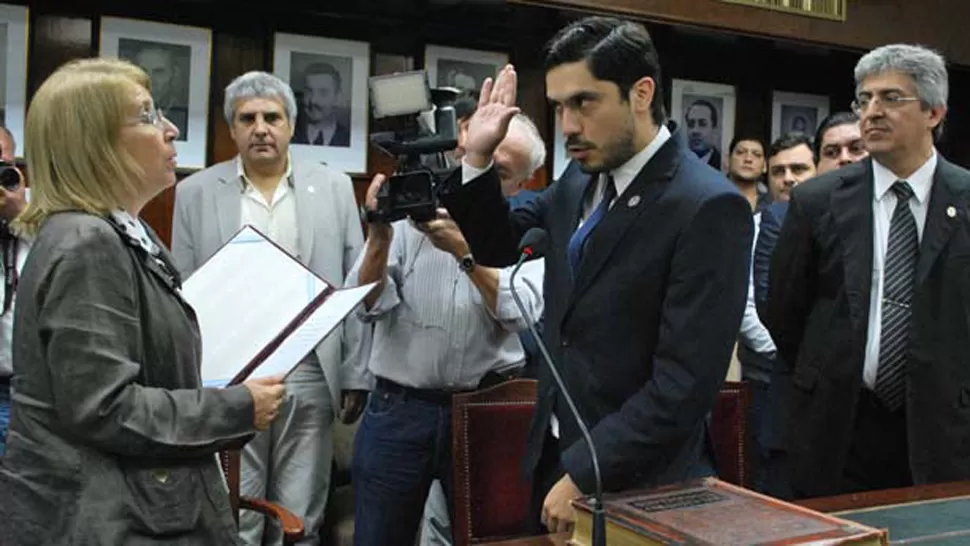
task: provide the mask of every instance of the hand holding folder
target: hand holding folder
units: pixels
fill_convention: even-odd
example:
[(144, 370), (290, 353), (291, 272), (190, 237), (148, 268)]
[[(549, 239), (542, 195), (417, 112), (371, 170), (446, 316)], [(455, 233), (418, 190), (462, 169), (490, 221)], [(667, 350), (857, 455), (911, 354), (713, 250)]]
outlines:
[(376, 285), (375, 283), (353, 288), (338, 289), (311, 271), (255, 229), (246, 225), (183, 283), (182, 294), (196, 311), (202, 338), (202, 386), (217, 387), (238, 384), (247, 379), (287, 374), (347, 317)]

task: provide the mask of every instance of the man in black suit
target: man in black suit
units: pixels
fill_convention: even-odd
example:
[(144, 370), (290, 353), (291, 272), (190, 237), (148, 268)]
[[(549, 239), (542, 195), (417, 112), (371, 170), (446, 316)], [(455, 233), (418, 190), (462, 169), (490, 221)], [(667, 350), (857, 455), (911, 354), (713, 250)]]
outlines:
[[(601, 465), (604, 489), (614, 491), (674, 482), (713, 473), (706, 448), (706, 420), (725, 377), (745, 304), (753, 228), (749, 203), (725, 177), (700, 161), (687, 147), (682, 132), (665, 124), (659, 61), (650, 37), (641, 24), (594, 16), (565, 27), (550, 41), (545, 59), (547, 96), (556, 106), (570, 155), (582, 171), (561, 179), (525, 206), (510, 211), (489, 158), (515, 112), (516, 74), (510, 65), (483, 85), (478, 109), (469, 124), (460, 179), (453, 177), (443, 201), (469, 241), (478, 262), (503, 266), (516, 260), (518, 239), (531, 227), (542, 227), (550, 234), (544, 292), (547, 301), (544, 337), (584, 420), (589, 425)], [(546, 366), (540, 369), (538, 402), (523, 469), (534, 478), (537, 515), (551, 531), (568, 529), (575, 517), (569, 500), (595, 491), (594, 469), (578, 426)], [(438, 219), (423, 228), (438, 229)]]
[(870, 158), (829, 173), (795, 188), (771, 264), (766, 320), (793, 385), (788, 394), (788, 444), (795, 497), (808, 497), (946, 481), (970, 479), (970, 310), (970, 225), (967, 221), (970, 173), (941, 157), (933, 146), (947, 110), (948, 78), (943, 58), (931, 50), (909, 45), (888, 45), (869, 52), (856, 64), (856, 111), (860, 117), (862, 134)]
[(689, 105), (684, 114), (687, 133), (687, 138), (690, 149), (702, 160), (716, 170), (722, 170), (722, 159), (720, 150), (714, 144), (714, 136), (719, 126), (718, 113), (715, 107), (709, 100), (699, 99), (694, 101)]
[(329, 63), (320, 62), (309, 65), (305, 70), (296, 125), (292, 142), (298, 144), (303, 144), (338, 147), (350, 147), (350, 131), (348, 126), (340, 122), (337, 113), (342, 97), (342, 78), (340, 72)]

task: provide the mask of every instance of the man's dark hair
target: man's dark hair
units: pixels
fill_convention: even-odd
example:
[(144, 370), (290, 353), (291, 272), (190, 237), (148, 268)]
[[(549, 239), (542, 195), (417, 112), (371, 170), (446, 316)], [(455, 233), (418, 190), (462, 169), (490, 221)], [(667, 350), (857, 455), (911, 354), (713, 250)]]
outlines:
[(812, 140), (807, 134), (795, 131), (786, 133), (777, 139), (772, 143), (767, 157), (770, 158), (785, 150), (791, 149), (803, 144), (807, 146), (811, 151), (812, 147)]
[(824, 136), (827, 131), (835, 127), (847, 124), (854, 124), (859, 122), (859, 118), (854, 112), (842, 111), (833, 113), (824, 118), (820, 124), (815, 134), (813, 145), (813, 152), (816, 164), (820, 161), (821, 148)]
[(711, 113), (711, 122), (713, 128), (717, 128), (719, 122), (717, 109), (710, 101), (703, 99), (697, 99), (692, 102), (685, 111), (685, 120), (690, 111), (693, 107), (699, 106), (708, 108)]
[(317, 74), (330, 75), (334, 81), (335, 89), (339, 91), (342, 89), (342, 83), (341, 76), (338, 70), (329, 63), (319, 62), (306, 66), (304, 77), (306, 77)]
[(651, 116), (655, 124), (662, 125), (666, 116), (664, 106), (659, 57), (649, 34), (641, 24), (614, 18), (595, 16), (577, 21), (560, 30), (546, 45), (544, 67), (545, 72), (564, 64), (585, 61), (592, 75), (598, 79), (615, 83), (619, 88), (621, 100), (628, 100), (629, 93), (634, 83), (645, 77), (651, 77), (656, 84), (651, 106)]
[(754, 142), (758, 144), (761, 148), (763, 154), (765, 151), (765, 147), (764, 143), (760, 138), (752, 136), (746, 135), (736, 135), (731, 141), (728, 151), (729, 155), (733, 154), (735, 148), (739, 143), (747, 141)]

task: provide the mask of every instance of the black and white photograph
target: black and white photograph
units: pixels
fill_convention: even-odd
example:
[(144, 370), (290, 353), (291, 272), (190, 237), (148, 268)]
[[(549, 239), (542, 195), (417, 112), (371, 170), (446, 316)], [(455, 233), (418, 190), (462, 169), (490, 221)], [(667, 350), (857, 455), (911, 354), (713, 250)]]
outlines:
[(429, 77), (429, 84), (433, 87), (454, 87), (464, 91), (480, 91), (485, 80), (490, 77), (494, 78), (498, 72), (509, 62), (507, 53), (463, 49), (432, 45), (427, 45), (425, 52), (425, 68)]
[(733, 86), (711, 83), (676, 79), (672, 81), (671, 116), (678, 124), (685, 136), (689, 147), (699, 158), (721, 172), (727, 160), (726, 148), (733, 137), (735, 120), (735, 90)]
[(0, 123), (10, 131), (16, 143), (16, 157), (25, 157), (23, 133), (26, 105), (27, 57), (26, 45), (27, 41), (28, 11), (26, 7), (0, 4), (0, 73), (4, 76), (0, 87)]
[(296, 51), (291, 53), (289, 80), (297, 101), (297, 116), (292, 143), (318, 146), (349, 147), (351, 138), (350, 123), (350, 95), (344, 91), (346, 83), (353, 82), (353, 61), (351, 57), (305, 53)]
[(120, 38), (118, 42), (118, 53), (119, 57), (130, 61), (142, 68), (149, 76), (151, 80), (153, 102), (156, 108), (162, 110), (165, 117), (171, 121), (179, 130), (178, 141), (187, 141), (189, 133), (188, 114), (190, 81), (191, 47), (186, 45), (174, 44), (126, 38)]
[(292, 87), (297, 103), (297, 113), (291, 145), (291, 154), (296, 158), (323, 162), (336, 169), (351, 173), (366, 173), (368, 141), (367, 126), (369, 106), (367, 79), (370, 72), (370, 49), (368, 43), (319, 37), (277, 33), (275, 39), (273, 73), (288, 83)]
[(778, 138), (783, 134), (794, 131), (801, 132), (813, 137), (818, 125), (829, 113), (829, 96), (775, 91), (773, 95), (772, 118), (772, 141)]
[(175, 142), (179, 168), (204, 168), (206, 163), (206, 153), (211, 45), (211, 30), (203, 28), (121, 18), (103, 17), (101, 23), (100, 54), (104, 56), (114, 56), (125, 59), (142, 68), (151, 80), (153, 103), (178, 128), (179, 134)]

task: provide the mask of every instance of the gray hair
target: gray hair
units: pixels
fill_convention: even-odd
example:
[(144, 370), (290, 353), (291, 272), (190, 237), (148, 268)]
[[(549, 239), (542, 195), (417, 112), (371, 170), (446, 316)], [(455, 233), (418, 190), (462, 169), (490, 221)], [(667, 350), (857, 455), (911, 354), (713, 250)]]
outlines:
[(546, 159), (546, 145), (535, 123), (526, 115), (522, 113), (518, 113), (513, 117), (510, 128), (514, 125), (520, 128), (530, 144), (530, 170), (527, 176), (531, 177), (538, 169), (542, 167)]
[(225, 89), (224, 113), (227, 123), (231, 126), (234, 120), (236, 105), (239, 100), (258, 98), (273, 99), (279, 100), (283, 103), (287, 116), (291, 123), (296, 121), (297, 109), (295, 96), (291, 86), (275, 75), (260, 71), (250, 71), (234, 79)]

